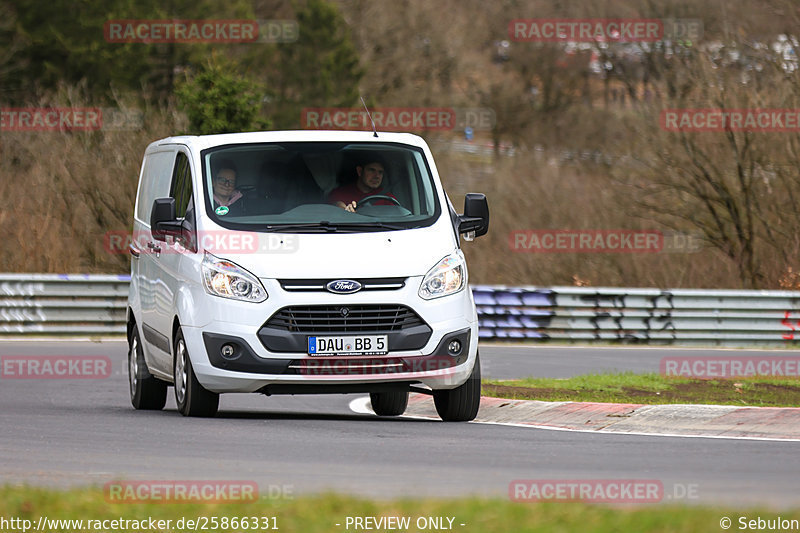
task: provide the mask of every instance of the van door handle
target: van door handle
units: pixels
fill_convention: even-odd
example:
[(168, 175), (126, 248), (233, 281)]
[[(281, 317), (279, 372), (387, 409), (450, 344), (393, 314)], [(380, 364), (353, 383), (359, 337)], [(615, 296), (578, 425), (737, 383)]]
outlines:
[(157, 254), (161, 253), (162, 250), (160, 246), (152, 242), (147, 242), (147, 247), (153, 252)]
[(137, 258), (140, 256), (140, 250), (132, 244), (130, 245), (129, 246), (129, 252), (132, 257)]

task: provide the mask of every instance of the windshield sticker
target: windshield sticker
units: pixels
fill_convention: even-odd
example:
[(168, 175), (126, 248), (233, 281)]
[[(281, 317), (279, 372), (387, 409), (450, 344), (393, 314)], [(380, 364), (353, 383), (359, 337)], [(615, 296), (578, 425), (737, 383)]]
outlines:
[(221, 216), (225, 215), (229, 212), (229, 208), (226, 206), (220, 206), (215, 209), (215, 213), (219, 216)]

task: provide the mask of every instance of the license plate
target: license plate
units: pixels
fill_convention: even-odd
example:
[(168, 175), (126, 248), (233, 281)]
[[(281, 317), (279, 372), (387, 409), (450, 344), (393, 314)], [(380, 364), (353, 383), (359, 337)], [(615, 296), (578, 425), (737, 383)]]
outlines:
[(308, 337), (308, 354), (311, 356), (333, 356), (356, 355), (383, 355), (388, 353), (388, 335), (378, 335), (376, 336), (343, 336), (323, 337), (312, 336)]

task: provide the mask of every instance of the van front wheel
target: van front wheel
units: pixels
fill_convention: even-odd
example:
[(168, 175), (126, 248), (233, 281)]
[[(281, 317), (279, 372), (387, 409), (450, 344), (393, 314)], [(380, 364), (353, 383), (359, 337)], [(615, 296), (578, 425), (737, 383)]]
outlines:
[(388, 392), (370, 393), (370, 400), (372, 408), (376, 415), (381, 416), (398, 416), (403, 414), (407, 408), (408, 400), (408, 391), (403, 392)]
[(476, 358), (472, 373), (465, 383), (453, 389), (445, 390), (435, 390), (432, 394), (437, 412), (443, 421), (472, 421), (477, 415), (480, 403), (481, 383), (481, 377), (479, 357), (476, 353)]
[(168, 383), (159, 380), (151, 375), (146, 364), (142, 347), (140, 341), (138, 330), (135, 325), (129, 340), (128, 367), (130, 400), (136, 410), (162, 410), (166, 403)]
[(200, 417), (213, 417), (217, 413), (219, 401), (219, 394), (208, 391), (199, 383), (194, 373), (184, 338), (179, 328), (175, 341), (174, 374), (174, 381), (175, 397), (178, 410), (183, 416)]

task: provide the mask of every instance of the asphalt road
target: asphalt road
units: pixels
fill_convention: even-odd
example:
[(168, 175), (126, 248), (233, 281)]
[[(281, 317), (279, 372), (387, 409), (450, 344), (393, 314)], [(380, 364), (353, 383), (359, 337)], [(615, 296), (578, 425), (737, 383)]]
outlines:
[(583, 347), (550, 345), (544, 346), (490, 345), (481, 347), (482, 369), (484, 377), (498, 379), (511, 379), (529, 377), (565, 378), (581, 374), (624, 371), (640, 372), (659, 372), (661, 358), (722, 357), (797, 357), (799, 352), (795, 350), (770, 350), (716, 349), (627, 346), (625, 347)]
[[(295, 494), (334, 490), (375, 498), (480, 495), (507, 497), (509, 483), (518, 479), (624, 479), (657, 480), (664, 485), (665, 501), (675, 501), (672, 495), (693, 492), (698, 498), (683, 501), (690, 503), (756, 504), (779, 508), (800, 505), (800, 469), (795, 461), (800, 443), (577, 433), (483, 424), (455, 424), (413, 419), (383, 419), (350, 411), (349, 404), (355, 395), (327, 396), (264, 397), (256, 395), (223, 395), (217, 419), (187, 419), (177, 414), (171, 394), (165, 412), (135, 412), (129, 404), (125, 363), (126, 345), (122, 342), (47, 342), (0, 342), (0, 355), (108, 355), (114, 363), (111, 378), (92, 380), (0, 380), (0, 483), (25, 482), (38, 485), (101, 485), (109, 480), (231, 479), (256, 481), (263, 495), (269, 491)], [(484, 346), (481, 351), (486, 376), (563, 375), (601, 369), (658, 370), (658, 360), (670, 350), (598, 348), (529, 348)], [(688, 356), (685, 349), (671, 355)]]

